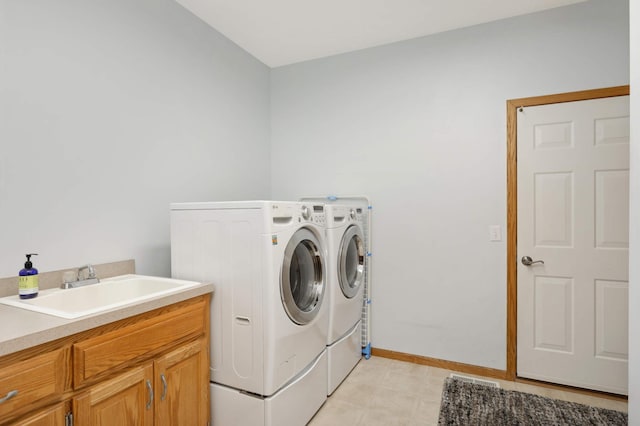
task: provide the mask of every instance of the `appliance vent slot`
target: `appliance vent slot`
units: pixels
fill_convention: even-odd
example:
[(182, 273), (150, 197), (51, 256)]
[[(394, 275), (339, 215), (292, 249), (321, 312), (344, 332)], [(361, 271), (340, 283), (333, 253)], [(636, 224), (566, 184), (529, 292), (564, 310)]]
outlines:
[(480, 379), (472, 377), (451, 373), (450, 377), (464, 382), (492, 387), (497, 388), (501, 388), (498, 382)]

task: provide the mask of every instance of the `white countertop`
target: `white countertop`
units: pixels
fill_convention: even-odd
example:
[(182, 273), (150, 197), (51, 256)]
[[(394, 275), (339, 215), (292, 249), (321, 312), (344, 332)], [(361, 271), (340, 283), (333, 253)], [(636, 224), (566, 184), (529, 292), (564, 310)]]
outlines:
[(39, 313), (16, 307), (0, 304), (0, 356), (6, 355), (94, 328), (123, 319), (209, 293), (213, 293), (213, 284), (199, 284), (176, 293), (157, 297), (141, 302), (99, 313), (90, 315), (75, 319), (66, 319)]

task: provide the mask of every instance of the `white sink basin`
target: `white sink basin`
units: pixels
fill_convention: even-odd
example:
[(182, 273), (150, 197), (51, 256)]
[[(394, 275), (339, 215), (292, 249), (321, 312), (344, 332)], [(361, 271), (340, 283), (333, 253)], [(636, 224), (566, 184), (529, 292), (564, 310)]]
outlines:
[(0, 298), (0, 303), (68, 319), (72, 319), (121, 307), (175, 293), (200, 284), (196, 282), (140, 275), (123, 275), (117, 277), (102, 279), (100, 283), (72, 289), (51, 289), (40, 291), (37, 297), (32, 299), (20, 299), (18, 295)]

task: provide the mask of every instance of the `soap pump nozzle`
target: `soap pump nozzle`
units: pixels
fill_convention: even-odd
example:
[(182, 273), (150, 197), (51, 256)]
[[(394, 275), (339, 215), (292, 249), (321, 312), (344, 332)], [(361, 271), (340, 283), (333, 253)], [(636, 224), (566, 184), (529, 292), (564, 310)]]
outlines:
[(31, 269), (33, 265), (30, 259), (32, 257), (30, 256), (39, 255), (36, 253), (28, 253), (30, 254), (26, 254), (27, 260), (24, 265), (25, 267), (25, 269)]

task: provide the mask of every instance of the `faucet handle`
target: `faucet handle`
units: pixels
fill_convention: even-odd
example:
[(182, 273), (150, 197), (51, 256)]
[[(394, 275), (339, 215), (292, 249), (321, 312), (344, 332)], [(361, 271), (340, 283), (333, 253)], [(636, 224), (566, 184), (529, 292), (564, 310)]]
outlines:
[(90, 279), (92, 278), (96, 278), (96, 273), (94, 267), (90, 264), (87, 265), (88, 273), (88, 277), (86, 277)]
[(69, 283), (73, 282), (77, 280), (77, 274), (74, 272), (76, 271), (68, 270), (70, 271), (65, 271), (63, 274), (63, 283)]
[(88, 275), (83, 279), (92, 279), (96, 278), (96, 273), (94, 268), (90, 263), (86, 265), (78, 268), (77, 276), (77, 280), (81, 280), (81, 272), (85, 269), (87, 269), (88, 273)]
[(75, 271), (71, 270), (63, 272), (63, 281), (60, 287), (60, 288), (65, 289), (71, 288), (72, 287), (74, 282), (77, 281), (77, 275)]

